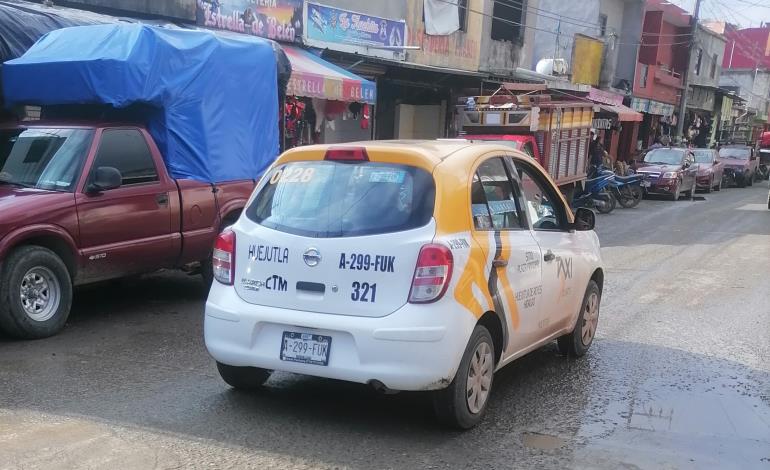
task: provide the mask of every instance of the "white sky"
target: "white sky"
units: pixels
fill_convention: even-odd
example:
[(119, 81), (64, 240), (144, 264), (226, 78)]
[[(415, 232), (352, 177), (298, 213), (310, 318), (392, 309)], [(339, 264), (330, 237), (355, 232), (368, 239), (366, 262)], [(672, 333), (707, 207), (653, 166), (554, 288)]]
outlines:
[[(738, 24), (742, 27), (759, 27), (762, 22), (770, 22), (770, 0), (702, 0), (700, 15), (701, 19), (716, 19), (720, 21), (726, 21), (734, 24)], [(668, 0), (672, 3), (676, 4), (691, 13), (693, 12), (695, 6), (696, 0)]]

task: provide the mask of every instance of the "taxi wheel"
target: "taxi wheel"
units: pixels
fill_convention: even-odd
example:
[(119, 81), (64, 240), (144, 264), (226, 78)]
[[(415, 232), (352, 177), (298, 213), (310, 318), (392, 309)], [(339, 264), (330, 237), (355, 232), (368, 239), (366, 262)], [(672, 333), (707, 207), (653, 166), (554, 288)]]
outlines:
[(253, 367), (240, 367), (227, 365), (217, 362), (217, 368), (221, 377), (227, 384), (236, 389), (241, 390), (254, 390), (258, 389), (267, 381), (271, 374), (270, 370)]
[(575, 327), (571, 333), (558, 338), (557, 344), (561, 354), (573, 357), (581, 357), (587, 352), (593, 342), (598, 325), (600, 303), (601, 299), (601, 293), (597, 284), (592, 279), (588, 285), (577, 321)]
[(493, 340), (486, 327), (477, 324), (469, 341), (454, 379), (446, 389), (434, 391), (433, 399), (434, 409), (437, 419), (444, 425), (458, 429), (470, 429), (480, 422), (487, 407), (492, 387), (495, 367), (495, 350)]

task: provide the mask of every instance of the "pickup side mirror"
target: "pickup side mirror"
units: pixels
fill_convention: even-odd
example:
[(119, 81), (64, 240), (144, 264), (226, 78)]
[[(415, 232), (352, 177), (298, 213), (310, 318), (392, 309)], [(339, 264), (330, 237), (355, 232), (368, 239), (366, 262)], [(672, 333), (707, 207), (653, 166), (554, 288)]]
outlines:
[(574, 215), (576, 219), (572, 225), (572, 229), (579, 231), (589, 231), (594, 229), (595, 225), (596, 218), (594, 212), (591, 210), (583, 207), (579, 207), (576, 211)]
[(90, 193), (96, 193), (116, 189), (120, 187), (122, 183), (122, 176), (120, 171), (113, 167), (99, 167), (94, 171), (94, 176), (91, 183), (88, 185), (87, 190)]
[(715, 159), (713, 163), (713, 165), (718, 165), (720, 162), (720, 160), (716, 159)]
[(686, 169), (690, 167), (691, 166), (691, 162), (689, 160), (685, 160), (684, 165), (683, 163), (683, 168)]

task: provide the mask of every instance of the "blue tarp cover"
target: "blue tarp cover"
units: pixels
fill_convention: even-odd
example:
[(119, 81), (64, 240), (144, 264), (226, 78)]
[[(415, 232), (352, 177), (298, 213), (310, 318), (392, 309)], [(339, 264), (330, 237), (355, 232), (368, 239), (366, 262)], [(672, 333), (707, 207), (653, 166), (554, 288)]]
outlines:
[(171, 174), (176, 178), (190, 178), (211, 183), (257, 178), (275, 158), (278, 152), (278, 116), (277, 69), (273, 46), (269, 41), (251, 37), (235, 39), (219, 37), (209, 32), (166, 29), (138, 24), (117, 24), (65, 28), (48, 33), (21, 57), (7, 62), (2, 67), (5, 100), (9, 104), (61, 105), (74, 104), (106, 104), (121, 108), (136, 104), (150, 104), (155, 110), (148, 115), (147, 125), (162, 153)]

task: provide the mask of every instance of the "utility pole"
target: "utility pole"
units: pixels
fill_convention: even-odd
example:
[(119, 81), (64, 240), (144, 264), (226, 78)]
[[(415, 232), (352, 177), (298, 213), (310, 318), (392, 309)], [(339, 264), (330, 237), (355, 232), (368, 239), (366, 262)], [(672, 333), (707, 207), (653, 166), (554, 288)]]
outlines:
[(684, 139), (684, 125), (687, 101), (687, 97), (689, 89), (689, 80), (690, 70), (692, 66), (691, 61), (695, 43), (695, 39), (698, 26), (699, 13), (701, 4), (701, 0), (696, 0), (696, 3), (691, 26), (690, 40), (688, 48), (687, 67), (684, 72), (683, 77), (683, 87), (682, 95), (680, 100), (679, 113), (677, 125), (677, 133), (681, 141)]

